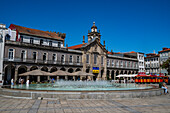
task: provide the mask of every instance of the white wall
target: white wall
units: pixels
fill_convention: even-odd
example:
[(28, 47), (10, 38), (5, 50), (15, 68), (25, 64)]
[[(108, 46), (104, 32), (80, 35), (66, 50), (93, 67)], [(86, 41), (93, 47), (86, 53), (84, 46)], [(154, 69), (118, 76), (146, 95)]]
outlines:
[(40, 44), (40, 40), (43, 39), (43, 44), (41, 45), (49, 46), (49, 41), (52, 41), (52, 47), (58, 47), (58, 42), (61, 42), (61, 47), (63, 47), (64, 46), (62, 41), (58, 41), (54, 40), (50, 39), (52, 40), (49, 39), (36, 37), (24, 35), (22, 35), (23, 37), (23, 42), (26, 43), (30, 43), (30, 38), (33, 38), (34, 40), (34, 44), (38, 44), (39, 45)]

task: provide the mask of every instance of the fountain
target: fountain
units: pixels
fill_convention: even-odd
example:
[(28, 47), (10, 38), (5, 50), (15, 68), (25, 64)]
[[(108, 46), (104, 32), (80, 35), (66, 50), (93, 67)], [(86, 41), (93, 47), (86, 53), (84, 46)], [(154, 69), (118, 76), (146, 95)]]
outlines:
[(151, 86), (147, 86), (132, 84), (122, 84), (114, 83), (107, 81), (66, 81), (60, 80), (62, 81), (58, 81), (54, 83), (38, 84), (30, 84), (28, 88), (26, 85), (16, 85), (11, 88), (18, 89), (40, 90), (55, 91), (106, 91), (123, 90), (128, 90), (145, 89), (152, 88)]
[(25, 85), (16, 85), (12, 87), (7, 89), (6, 87), (0, 89), (0, 95), (6, 95), (13, 96), (21, 98), (23, 98), (21, 97), (35, 99), (39, 98), (43, 98), (50, 99), (48, 98), (59, 99), (104, 99), (123, 98), (138, 98), (150, 96), (160, 95), (164, 92), (163, 91), (162, 89), (154, 88), (153, 86), (149, 85), (138, 85), (134, 83), (135, 84), (122, 84), (116, 83), (109, 81), (62, 81), (62, 80), (54, 83), (32, 84), (29, 85), (29, 87)]

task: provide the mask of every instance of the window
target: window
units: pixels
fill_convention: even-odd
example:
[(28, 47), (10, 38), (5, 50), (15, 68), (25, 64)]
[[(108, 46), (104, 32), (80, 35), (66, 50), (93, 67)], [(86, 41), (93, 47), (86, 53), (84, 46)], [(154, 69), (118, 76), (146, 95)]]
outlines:
[(121, 61), (121, 67), (123, 67), (123, 61)]
[(27, 51), (23, 50), (21, 52), (21, 60), (25, 60), (26, 58), (26, 52)]
[(114, 60), (112, 60), (112, 68), (114, 65)]
[(94, 54), (94, 64), (97, 64), (97, 56), (98, 55)]
[(44, 53), (43, 56), (43, 61), (47, 61), (47, 53)]
[(5, 37), (6, 40), (10, 40), (10, 35), (8, 33)]
[(61, 45), (61, 42), (58, 42), (58, 46), (60, 49)]
[(52, 41), (49, 41), (49, 46), (52, 46)]
[(81, 57), (77, 56), (77, 63), (80, 63), (80, 58)]
[(33, 44), (34, 43), (34, 39), (32, 38), (30, 38), (30, 44)]
[(109, 66), (109, 60), (107, 60), (107, 66)]
[(9, 49), (8, 58), (10, 60), (14, 60), (14, 49)]
[(117, 61), (116, 64), (117, 68), (119, 65), (119, 61)]
[(53, 56), (52, 60), (55, 61), (57, 60), (56, 54), (53, 54)]
[(70, 63), (74, 62), (72, 61), (73, 59), (72, 60), (72, 55), (70, 55), (69, 62)]
[(43, 45), (43, 39), (40, 39), (40, 45)]
[(65, 59), (65, 56), (63, 54), (61, 57), (61, 63), (64, 63)]
[(89, 54), (87, 54), (86, 57), (86, 63), (89, 63)]
[(104, 58), (105, 57), (101, 56), (101, 63), (103, 66), (103, 62)]
[(23, 42), (23, 36), (20, 36), (20, 42)]
[(36, 52), (33, 52), (33, 60), (36, 60), (38, 58), (36, 56)]
[(125, 67), (127, 67), (127, 62), (125, 60)]

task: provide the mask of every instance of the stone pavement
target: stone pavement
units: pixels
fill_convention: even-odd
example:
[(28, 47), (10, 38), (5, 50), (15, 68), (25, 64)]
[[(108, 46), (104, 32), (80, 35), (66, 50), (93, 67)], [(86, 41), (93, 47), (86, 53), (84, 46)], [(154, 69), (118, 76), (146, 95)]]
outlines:
[(9, 98), (0, 96), (0, 113), (146, 113), (170, 113), (170, 93), (166, 95), (143, 98), (123, 98), (111, 100), (42, 100), (36, 99), (38, 100), (25, 99)]
[(111, 100), (40, 100), (22, 99), (16, 99), (12, 98), (0, 97), (0, 113), (145, 113), (143, 112), (150, 113), (170, 113), (170, 94), (166, 94), (168, 95), (157, 96), (159, 97), (143, 98), (127, 99), (127, 98)]

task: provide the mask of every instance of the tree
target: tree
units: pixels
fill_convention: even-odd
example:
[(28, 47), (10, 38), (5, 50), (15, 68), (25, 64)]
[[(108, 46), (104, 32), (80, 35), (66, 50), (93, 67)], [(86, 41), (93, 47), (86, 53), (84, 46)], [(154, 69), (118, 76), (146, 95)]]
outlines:
[(170, 58), (169, 58), (164, 62), (163, 63), (161, 66), (162, 68), (167, 70), (168, 72), (168, 76), (170, 73)]

